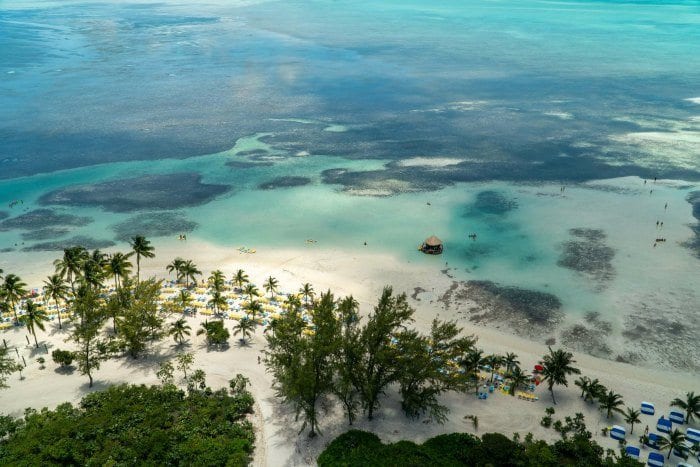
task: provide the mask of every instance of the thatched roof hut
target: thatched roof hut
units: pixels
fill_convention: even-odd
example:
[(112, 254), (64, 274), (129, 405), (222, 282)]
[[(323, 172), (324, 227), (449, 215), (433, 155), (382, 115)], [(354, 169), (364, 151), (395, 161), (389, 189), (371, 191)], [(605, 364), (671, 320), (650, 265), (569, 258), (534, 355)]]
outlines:
[(423, 243), (420, 248), (421, 251), (427, 254), (441, 254), (443, 250), (443, 246), (442, 242), (439, 238), (433, 235), (426, 239)]

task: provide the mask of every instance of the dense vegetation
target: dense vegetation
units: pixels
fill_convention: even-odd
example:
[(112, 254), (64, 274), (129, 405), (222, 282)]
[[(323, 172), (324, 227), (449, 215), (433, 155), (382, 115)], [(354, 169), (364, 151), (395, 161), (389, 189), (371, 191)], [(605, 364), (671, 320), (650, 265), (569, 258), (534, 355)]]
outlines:
[(253, 450), (254, 440), (253, 427), (245, 416), (252, 412), (253, 398), (245, 388), (232, 380), (231, 391), (191, 390), (186, 393), (171, 385), (149, 387), (121, 385), (87, 395), (76, 408), (67, 402), (50, 411), (27, 409), (24, 417), (16, 420), (6, 417), (0, 418), (0, 465), (133, 465), (137, 464), (158, 465), (248, 465)]
[[(491, 379), (498, 368), (504, 368), (511, 385), (511, 394), (530, 383), (531, 377), (520, 368), (516, 355), (485, 355), (477, 348), (475, 337), (461, 335), (461, 329), (453, 322), (434, 319), (429, 333), (423, 334), (411, 328), (414, 311), (408, 304), (406, 294), (394, 295), (391, 287), (386, 287), (373, 310), (363, 323), (360, 317), (357, 301), (351, 296), (336, 300), (330, 291), (322, 294), (318, 300), (313, 300), (313, 290), (309, 287), (303, 293), (305, 301), (289, 299), (285, 313), (273, 321), (267, 337), (266, 364), (273, 376), (277, 395), (292, 405), (303, 419), (302, 431), (308, 426), (310, 436), (314, 436), (319, 429), (319, 413), (316, 407), (323, 398), (334, 397), (342, 404), (349, 424), (353, 423), (360, 409), (371, 420), (382, 402), (382, 397), (390, 386), (397, 386), (401, 399), (401, 410), (412, 420), (423, 416), (442, 424), (447, 418), (448, 408), (440, 402), (440, 396), (447, 391), (472, 392), (480, 387), (480, 372), (485, 368), (491, 369)], [(567, 385), (567, 375), (579, 373), (570, 352), (551, 349), (543, 358), (542, 376), (554, 398), (553, 389), (555, 385)]]
[(421, 445), (406, 440), (384, 445), (375, 434), (356, 430), (351, 430), (333, 440), (317, 459), (319, 467), (366, 466), (400, 466), (404, 467), (436, 465), (445, 466), (494, 467), (555, 467), (564, 465), (585, 467), (608, 466), (637, 466), (642, 465), (625, 456), (606, 451), (594, 442), (590, 440), (586, 433), (576, 433), (550, 444), (544, 441), (534, 440), (530, 434), (522, 441), (517, 437), (510, 439), (500, 433), (486, 433), (479, 438), (470, 434), (456, 433), (441, 435), (430, 439)]

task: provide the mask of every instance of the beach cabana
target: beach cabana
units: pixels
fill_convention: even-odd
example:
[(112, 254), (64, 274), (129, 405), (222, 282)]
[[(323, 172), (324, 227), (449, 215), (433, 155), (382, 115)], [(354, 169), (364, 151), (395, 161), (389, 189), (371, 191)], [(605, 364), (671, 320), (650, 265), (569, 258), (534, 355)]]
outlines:
[(623, 440), (625, 439), (626, 431), (624, 427), (618, 425), (614, 425), (610, 431), (610, 437), (617, 440)]
[(659, 453), (654, 452), (650, 452), (648, 456), (647, 465), (655, 467), (660, 467), (664, 465), (665, 459), (663, 455)]
[(691, 428), (687, 428), (686, 435), (687, 440), (695, 444), (696, 444), (700, 443), (700, 430)]
[(685, 421), (685, 414), (679, 411), (672, 410), (669, 414), (669, 419), (674, 423), (679, 424), (683, 424)]
[(629, 457), (635, 460), (638, 460), (641, 452), (639, 447), (633, 446), (630, 445), (625, 448), (625, 454)]
[(441, 240), (437, 237), (433, 235), (427, 238), (420, 247), (420, 251), (427, 254), (441, 254), (443, 251), (443, 245)]
[(649, 402), (642, 402), (641, 405), (641, 412), (644, 414), (650, 415), (654, 415), (655, 413), (655, 409), (654, 404), (653, 404)]
[(657, 420), (657, 430), (661, 432), (668, 433), (670, 433), (672, 428), (672, 424), (671, 420), (667, 419), (663, 416)]

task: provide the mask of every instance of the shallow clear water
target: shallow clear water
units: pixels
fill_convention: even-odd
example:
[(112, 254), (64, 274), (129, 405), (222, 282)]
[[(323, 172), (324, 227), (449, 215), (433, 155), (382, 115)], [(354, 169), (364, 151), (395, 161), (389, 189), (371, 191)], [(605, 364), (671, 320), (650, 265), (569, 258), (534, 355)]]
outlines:
[[(189, 235), (232, 247), (302, 246), (310, 238), (320, 245), (391, 251), (411, 262), (448, 264), (457, 279), (485, 280), (555, 294), (573, 319), (598, 311), (620, 329), (625, 317), (643, 308), (650, 315), (698, 309), (697, 249), (683, 246), (694, 239), (692, 206), (684, 199), (697, 188), (700, 175), (700, 8), (698, 2), (514, 1), (283, 1), (211, 2), (194, 6), (165, 2), (35, 2), (15, 0), (0, 4), (0, 201), (0, 265), (4, 270), (58, 253), (22, 252), (22, 248), (49, 248), (45, 243), (77, 238), (117, 245), (135, 222), (151, 221), (167, 239), (196, 223)], [(53, 214), (91, 218), (89, 224), (75, 218), (16, 226), (18, 216), (36, 209), (51, 209)], [(446, 241), (446, 253), (438, 259), (417, 254), (416, 246), (431, 233)], [(95, 200), (104, 182), (113, 182), (114, 199)], [(599, 229), (597, 241), (573, 235), (571, 229)], [(160, 174), (187, 174), (163, 179), (145, 177)], [(652, 247), (656, 237), (667, 237), (668, 242)], [(43, 238), (26, 236), (40, 229)]]

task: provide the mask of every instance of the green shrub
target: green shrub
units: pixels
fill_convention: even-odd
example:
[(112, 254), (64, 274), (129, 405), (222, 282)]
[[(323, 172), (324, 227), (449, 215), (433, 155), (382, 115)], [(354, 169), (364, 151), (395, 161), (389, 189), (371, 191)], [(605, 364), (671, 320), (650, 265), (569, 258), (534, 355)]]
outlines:
[(252, 411), (253, 398), (247, 393), (247, 405), (243, 405), (243, 392), (236, 398), (229, 397), (226, 390), (213, 392), (198, 391), (188, 395), (174, 387), (120, 385), (85, 396), (77, 408), (68, 403), (58, 406), (54, 411), (28, 409), (23, 419), (15, 421), (0, 418), (0, 435), (8, 434), (7, 438), (0, 440), (0, 465), (246, 465), (250, 462), (254, 444), (254, 429), (245, 416)]
[(73, 361), (74, 357), (74, 353), (66, 350), (57, 349), (52, 352), (52, 358), (54, 362), (58, 364), (62, 367), (67, 367), (71, 365)]
[(481, 448), (479, 438), (466, 433), (452, 433), (437, 436), (428, 440), (424, 443), (424, 447), (443, 457), (447, 457), (462, 465), (476, 465), (478, 460), (484, 457)]
[(318, 467), (331, 466), (376, 465), (382, 457), (381, 452), (384, 447), (379, 439), (375, 434), (357, 430), (351, 430), (334, 439), (318, 458)]
[(201, 324), (202, 329), (197, 332), (197, 335), (205, 334), (206, 336), (207, 344), (211, 346), (222, 346), (227, 345), (230, 334), (229, 330), (224, 325), (222, 321), (217, 320), (215, 321), (208, 321)]

